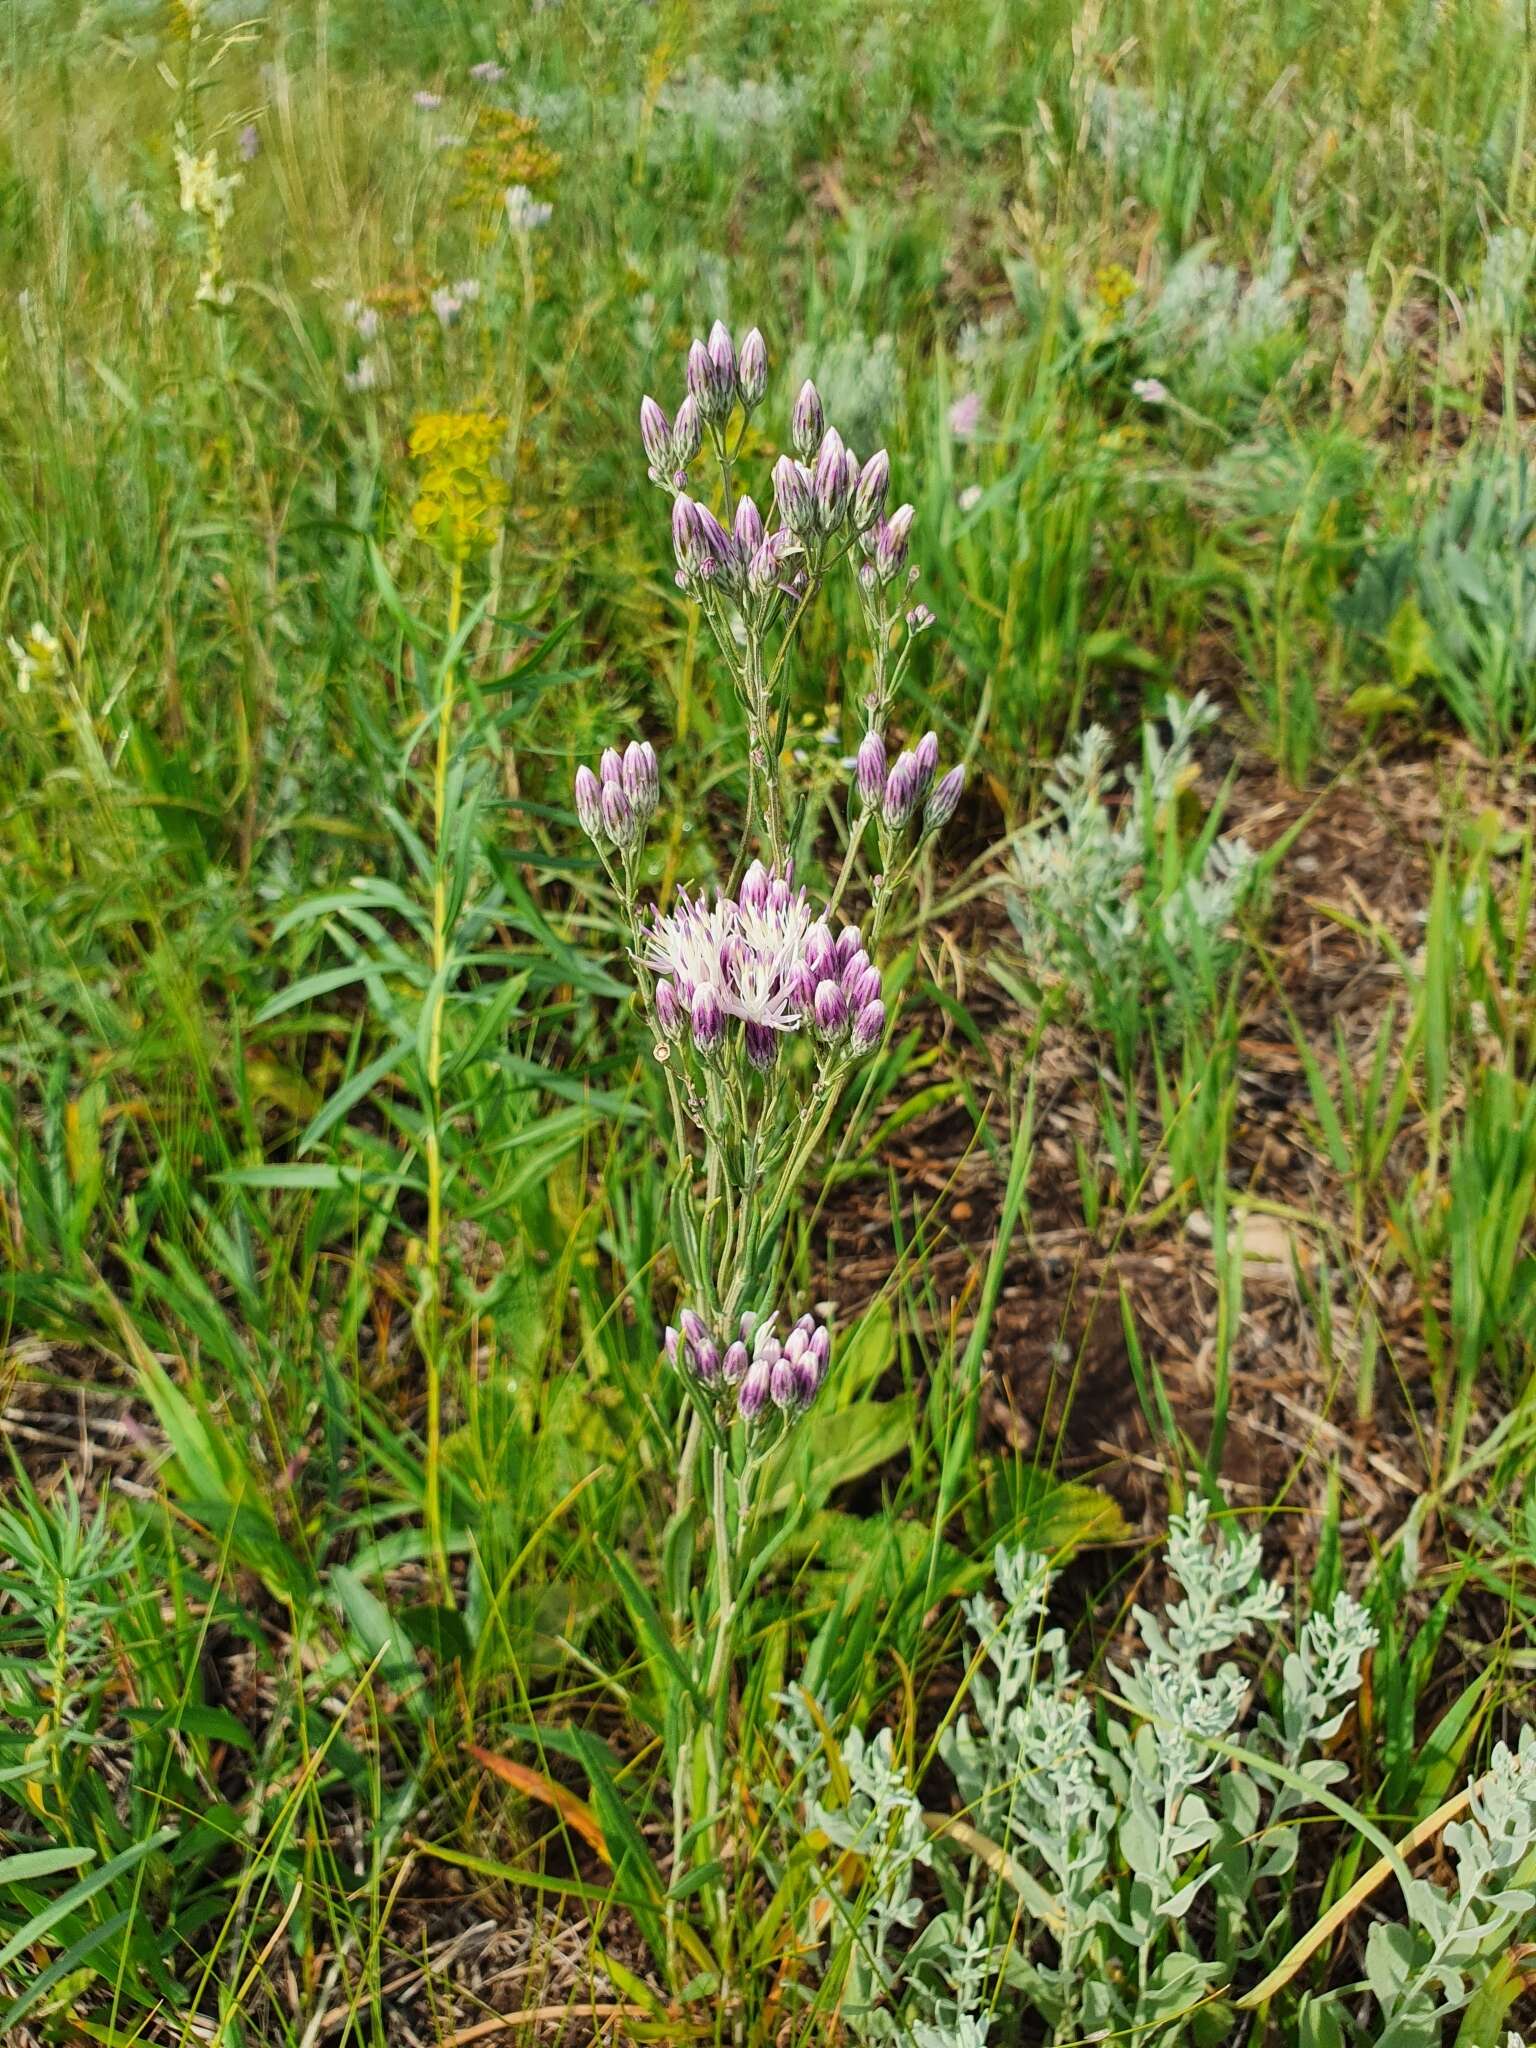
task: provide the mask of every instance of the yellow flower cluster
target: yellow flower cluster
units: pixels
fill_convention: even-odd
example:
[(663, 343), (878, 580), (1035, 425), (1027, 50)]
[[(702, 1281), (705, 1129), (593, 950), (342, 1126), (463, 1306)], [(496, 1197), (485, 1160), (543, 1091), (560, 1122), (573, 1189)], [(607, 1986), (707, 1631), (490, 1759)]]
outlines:
[(385, 318), (416, 316), (426, 312), (429, 301), (429, 287), (411, 279), (376, 286), (365, 293), (363, 303)]
[(457, 204), (493, 212), (501, 207), (506, 190), (520, 185), (536, 193), (553, 178), (560, 158), (537, 140), (537, 122), (504, 109), (482, 108), (476, 115), (469, 142), (460, 157)]
[(1107, 315), (1114, 317), (1137, 290), (1134, 277), (1122, 264), (1111, 264), (1100, 267), (1095, 273), (1093, 286), (1095, 299)]
[(507, 483), (493, 472), (492, 463), (506, 435), (506, 417), (493, 413), (443, 413), (423, 415), (414, 422), (410, 439), (411, 454), (424, 465), (411, 517), (418, 535), (440, 547), (450, 560), (462, 561), (477, 549), (491, 546), (499, 535), (509, 494)]

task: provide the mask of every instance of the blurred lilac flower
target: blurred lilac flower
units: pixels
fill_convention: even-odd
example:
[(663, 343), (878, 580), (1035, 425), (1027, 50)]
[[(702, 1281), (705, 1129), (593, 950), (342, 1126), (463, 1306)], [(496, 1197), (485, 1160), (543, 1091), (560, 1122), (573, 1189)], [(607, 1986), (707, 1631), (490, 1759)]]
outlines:
[(971, 392), (962, 395), (950, 406), (948, 418), (950, 433), (956, 440), (967, 441), (974, 437), (979, 426), (981, 417), (981, 402), (978, 393)]
[(236, 146), (239, 157), (246, 163), (252, 162), (260, 153), (261, 139), (259, 131), (254, 123), (248, 123), (242, 127), (238, 134)]
[(506, 75), (504, 66), (494, 60), (483, 60), (471, 66), (468, 74), (471, 79), (483, 84), (495, 84), (500, 82)]
[(1159, 406), (1167, 402), (1170, 395), (1166, 386), (1156, 377), (1134, 379), (1131, 388), (1134, 396), (1146, 405)]
[(439, 93), (428, 90), (419, 90), (413, 94), (413, 103), (419, 110), (428, 112), (440, 109), (443, 104), (443, 96)]

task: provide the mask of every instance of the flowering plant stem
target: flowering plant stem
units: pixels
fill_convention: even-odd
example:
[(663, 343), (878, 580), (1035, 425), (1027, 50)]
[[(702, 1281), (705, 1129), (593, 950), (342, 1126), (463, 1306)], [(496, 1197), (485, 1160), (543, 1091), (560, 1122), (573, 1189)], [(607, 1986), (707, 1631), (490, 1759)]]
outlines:
[[(687, 1946), (677, 1903), (696, 1891), (715, 1944), (714, 1991), (730, 2005), (733, 1885), (746, 1875), (741, 1773), (729, 1745), (738, 1635), (748, 1596), (798, 1523), (793, 1504), (775, 1529), (759, 1532), (766, 1494), (778, 1501), (787, 1469), (778, 1454), (819, 1392), (830, 1365), (832, 1334), (814, 1311), (788, 1323), (777, 1303), (793, 1206), (857, 1066), (883, 1042), (888, 1024), (881, 970), (872, 956), (897, 891), (960, 799), (962, 769), (938, 776), (939, 738), (931, 732), (887, 769), (884, 727), (914, 639), (933, 619), (923, 606), (904, 611), (912, 506), (885, 513), (891, 464), (882, 450), (862, 465), (826, 421), (814, 386), (801, 390), (791, 429), (799, 460), (783, 455), (773, 470), (776, 525), (738, 484), (738, 463), (769, 376), (764, 341), (754, 329), (738, 353), (721, 323), (688, 356), (688, 394), (673, 420), (648, 396), (639, 419), (650, 479), (670, 495), (678, 586), (701, 610), (746, 722), (745, 807), (734, 822), (731, 881), (713, 896), (680, 888), (669, 911), (640, 902), (646, 831), (660, 799), (657, 753), (639, 739), (575, 773), (575, 810), (622, 909), (636, 987), (672, 1112), (671, 1224), (682, 1302), (665, 1342), (688, 1412), (664, 1545), (667, 1622), (683, 1682), (668, 1710), (666, 1740), (672, 1775), (673, 1875), (664, 1922), (671, 1959)], [(785, 748), (792, 708), (787, 669), (807, 612), (843, 563), (852, 569), (872, 650), (873, 682), (854, 711), (864, 731), (848, 802), (848, 842), (831, 904), (817, 905), (792, 864), (817, 839), (820, 820), (785, 788)], [(868, 938), (852, 923), (833, 928), (873, 818), (881, 867), (870, 891)], [(688, 494), (688, 467), (707, 449), (717, 466), (716, 511)], [(695, 1537), (713, 1553), (696, 1583)]]
[(427, 1380), (425, 1519), (428, 1550), (441, 1590), (448, 1587), (448, 1561), (441, 1496), (442, 1378), (443, 1337), (442, 1312), (443, 1172), (441, 1120), (442, 1029), (448, 979), (448, 855), (451, 844), (448, 774), (454, 713), (458, 637), (462, 612), (464, 580), (463, 562), (452, 564), (447, 623), (448, 655), (442, 665), (439, 679), (433, 803), (432, 983), (428, 999), (425, 1072), (428, 1100), (425, 1152), (427, 1172), (427, 1229), (420, 1332), (426, 1356)]

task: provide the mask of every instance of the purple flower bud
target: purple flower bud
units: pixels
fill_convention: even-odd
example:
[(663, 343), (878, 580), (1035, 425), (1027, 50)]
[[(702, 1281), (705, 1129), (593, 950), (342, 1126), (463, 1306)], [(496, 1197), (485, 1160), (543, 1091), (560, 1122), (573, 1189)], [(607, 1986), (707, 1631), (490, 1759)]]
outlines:
[(639, 821), (629, 800), (620, 784), (616, 782), (604, 782), (602, 786), (601, 805), (603, 829), (609, 840), (617, 847), (622, 849), (634, 844), (639, 835)]
[(847, 1001), (839, 985), (830, 980), (822, 980), (815, 990), (813, 1009), (815, 1024), (819, 1033), (830, 1040), (839, 1037), (847, 1028), (849, 1017)]
[(740, 1339), (746, 1344), (752, 1341), (762, 1319), (758, 1313), (753, 1311), (744, 1311), (739, 1319), (738, 1330)]
[(774, 1405), (782, 1412), (798, 1404), (798, 1382), (794, 1366), (785, 1358), (781, 1358), (771, 1369), (769, 1383), (769, 1393)]
[(721, 1364), (719, 1352), (713, 1340), (707, 1337), (689, 1347), (689, 1360), (698, 1379), (706, 1386), (713, 1385), (720, 1376)]
[(957, 766), (948, 772), (938, 783), (929, 796), (924, 812), (923, 825), (925, 831), (932, 832), (942, 828), (956, 813), (964, 785), (965, 777), (964, 768)]
[(654, 815), (659, 799), (659, 766), (654, 750), (648, 742), (632, 741), (626, 749), (622, 761), (622, 785), (634, 808), (644, 822)]
[(745, 1343), (738, 1339), (727, 1348), (722, 1361), (721, 1376), (727, 1386), (737, 1386), (744, 1380), (749, 1368), (749, 1355)]
[(672, 430), (665, 413), (656, 401), (648, 395), (642, 399), (640, 411), (640, 431), (643, 448), (652, 470), (665, 474), (673, 467)]
[(809, 1338), (806, 1329), (802, 1327), (803, 1318), (792, 1329), (783, 1346), (783, 1354), (792, 1364), (797, 1362), (809, 1349)]
[(664, 1331), (664, 1351), (669, 1363), (675, 1367), (678, 1361), (679, 1339), (679, 1331), (669, 1324)]
[(780, 586), (784, 559), (798, 546), (793, 536), (786, 528), (780, 527), (766, 537), (749, 561), (747, 569), (747, 586), (757, 597), (764, 597)]
[(815, 1316), (807, 1310), (797, 1319), (794, 1328), (810, 1336), (817, 1326)]
[(738, 503), (734, 521), (734, 535), (738, 551), (742, 558), (749, 562), (763, 543), (765, 536), (764, 522), (752, 499), (744, 495)]
[(817, 979), (834, 977), (839, 970), (835, 943), (825, 920), (818, 920), (807, 930), (801, 956)]
[(809, 1352), (795, 1362), (796, 1393), (798, 1405), (808, 1408), (820, 1386), (822, 1375), (814, 1355)]
[(686, 376), (688, 391), (705, 423), (718, 426), (728, 417), (734, 400), (735, 378), (734, 356), (728, 331), (717, 321), (714, 325), (708, 345), (696, 338), (691, 345), (687, 361)]
[(584, 764), (577, 768), (574, 783), (574, 796), (576, 813), (581, 827), (589, 837), (596, 839), (602, 828), (602, 785), (590, 768)]
[(829, 1366), (831, 1341), (830, 1334), (824, 1325), (818, 1324), (811, 1333), (811, 1351), (817, 1362), (823, 1378)]
[(747, 1057), (756, 1069), (765, 1074), (773, 1068), (778, 1055), (778, 1036), (770, 1027), (749, 1020), (744, 1027), (744, 1040)]
[(857, 753), (855, 767), (855, 784), (860, 807), (867, 810), (879, 801), (883, 795), (886, 777), (886, 751), (883, 739), (879, 733), (872, 730), (865, 734)]
[(743, 876), (738, 889), (738, 902), (741, 907), (761, 916), (767, 906), (771, 879), (768, 871), (760, 859), (754, 859)]
[(841, 984), (851, 1013), (855, 1015), (881, 997), (883, 985), (878, 968), (866, 961), (862, 966), (852, 967), (846, 971)]
[(683, 400), (672, 426), (671, 441), (671, 460), (679, 470), (684, 470), (697, 455), (702, 445), (703, 422), (698, 403), (690, 392)]
[(838, 973), (842, 971), (854, 957), (863, 951), (861, 935), (858, 926), (846, 925), (838, 935), (834, 949)]
[(743, 1420), (750, 1422), (757, 1417), (770, 1393), (771, 1369), (760, 1361), (753, 1361), (740, 1385), (737, 1400), (738, 1411)]
[(913, 752), (913, 756), (918, 775), (918, 792), (920, 797), (926, 794), (934, 779), (939, 759), (939, 742), (936, 733), (930, 730), (923, 735)]
[(778, 1361), (782, 1354), (782, 1346), (774, 1335), (770, 1327), (760, 1332), (755, 1342), (753, 1354), (754, 1363), (760, 1363), (771, 1369)]
[(881, 583), (889, 583), (906, 563), (908, 539), (915, 514), (912, 505), (902, 505), (888, 520), (877, 523), (874, 529), (873, 559), (877, 577)]
[(844, 991), (848, 991), (870, 965), (869, 957), (861, 946), (839, 964), (839, 972), (837, 978)]
[(698, 503), (696, 510), (699, 528), (707, 552), (722, 566), (734, 558), (735, 550), (731, 537), (712, 510)]
[(802, 959), (793, 966), (787, 978), (787, 986), (790, 997), (803, 1013), (812, 1009), (818, 977), (807, 961)]
[(674, 501), (672, 517), (672, 532), (675, 555), (680, 569), (686, 577), (694, 574), (708, 556), (701, 515), (703, 508), (692, 498), (680, 493)]
[(847, 501), (851, 504), (853, 497), (857, 491), (861, 476), (861, 466), (852, 448), (846, 448), (844, 458), (844, 470)]
[(907, 613), (906, 622), (910, 633), (916, 635), (929, 629), (935, 622), (935, 615), (925, 604), (919, 604)]
[(654, 998), (657, 1025), (666, 1039), (673, 1040), (680, 1036), (686, 1020), (684, 1008), (680, 1000), (676, 989), (670, 980), (662, 979), (657, 984)]
[(894, 829), (902, 826), (910, 819), (919, 799), (918, 771), (914, 755), (904, 750), (897, 758), (888, 775), (883, 802), (883, 814), (887, 825)]
[(702, 417), (707, 421), (714, 419), (713, 364), (709, 352), (704, 342), (696, 338), (692, 342), (688, 354), (685, 373), (688, 393), (694, 400)]
[(828, 428), (821, 444), (813, 469), (813, 481), (819, 524), (824, 532), (833, 532), (840, 523), (847, 504), (848, 483), (844, 460), (845, 454), (844, 445), (835, 428)]
[(776, 500), (782, 520), (792, 533), (802, 537), (811, 532), (815, 527), (816, 504), (811, 470), (787, 456), (781, 456), (775, 466), (772, 475)]
[(610, 747), (604, 750), (600, 758), (599, 772), (601, 783), (623, 785), (622, 758), (617, 749)]
[(694, 1044), (701, 1055), (711, 1055), (723, 1041), (725, 1025), (724, 1013), (717, 992), (707, 983), (695, 990), (691, 1006), (691, 1027)]
[(890, 465), (888, 453), (883, 448), (871, 456), (864, 466), (853, 498), (852, 518), (855, 529), (861, 534), (867, 531), (882, 515), (888, 491), (890, 478)]
[(730, 332), (718, 318), (713, 324), (708, 343), (708, 349), (714, 384), (721, 395), (727, 411), (735, 396), (737, 370), (735, 354)]
[(679, 1315), (679, 1325), (683, 1335), (690, 1343), (703, 1342), (709, 1334), (707, 1326), (697, 1312), (690, 1308), (684, 1308)]
[(863, 1055), (878, 1044), (885, 1031), (886, 1017), (885, 1007), (882, 1001), (877, 1000), (868, 1004), (858, 1014), (852, 1027), (851, 1044), (855, 1054)]
[(823, 439), (825, 424), (821, 399), (813, 383), (808, 379), (803, 385), (795, 403), (791, 424), (791, 441), (796, 453), (804, 461), (809, 461)]
[(755, 327), (749, 331), (742, 344), (737, 364), (737, 390), (743, 407), (750, 412), (761, 402), (766, 391), (768, 375), (768, 360), (765, 342), (759, 330)]

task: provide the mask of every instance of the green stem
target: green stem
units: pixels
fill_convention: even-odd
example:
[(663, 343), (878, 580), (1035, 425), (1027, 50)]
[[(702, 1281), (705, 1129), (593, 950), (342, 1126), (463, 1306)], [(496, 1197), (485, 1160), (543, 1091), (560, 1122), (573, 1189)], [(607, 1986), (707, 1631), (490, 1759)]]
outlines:
[[(433, 803), (434, 859), (432, 942), (433, 991), (427, 1041), (426, 1078), (430, 1109), (425, 1145), (427, 1173), (427, 1302), (423, 1328), (427, 1370), (427, 1434), (425, 1484), (425, 1516), (428, 1549), (440, 1586), (446, 1590), (449, 1572), (441, 1500), (443, 1164), (441, 1126), (442, 1025), (446, 1005), (445, 970), (449, 946), (447, 906), (448, 775), (455, 696), (456, 662), (451, 653), (443, 668), (439, 696)], [(463, 599), (463, 566), (454, 563), (446, 629), (450, 650), (458, 635)]]

